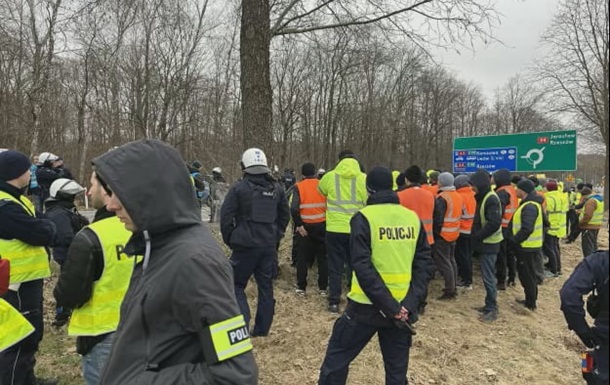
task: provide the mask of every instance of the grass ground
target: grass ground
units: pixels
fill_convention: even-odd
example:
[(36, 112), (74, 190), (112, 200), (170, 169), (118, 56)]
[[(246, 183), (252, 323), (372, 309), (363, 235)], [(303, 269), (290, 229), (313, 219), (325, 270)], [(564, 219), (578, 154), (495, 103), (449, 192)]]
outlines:
[[(583, 383), (580, 374), (580, 352), (583, 347), (573, 333), (568, 330), (559, 307), (558, 290), (582, 257), (579, 243), (562, 246), (564, 273), (562, 277), (547, 280), (540, 288), (538, 309), (534, 314), (515, 304), (515, 298), (524, 298), (520, 285), (499, 293), (500, 314), (498, 320), (490, 325), (479, 322), (474, 307), (483, 305), (484, 292), (479, 275), (475, 279), (474, 290), (462, 292), (457, 301), (448, 303), (434, 300), (441, 294), (441, 279), (431, 282), (428, 311), (417, 324), (418, 334), (414, 339), (409, 368), (409, 381), (411, 385), (434, 384), (461, 385), (495, 384), (516, 385), (570, 385)], [(256, 361), (260, 368), (260, 385), (315, 384), (333, 323), (336, 317), (327, 312), (325, 300), (313, 292), (302, 299), (293, 293), (294, 273), (288, 264), (290, 245), (288, 240), (280, 248), (282, 275), (275, 284), (276, 312), (270, 337), (254, 339)], [(38, 357), (37, 374), (61, 379), (61, 385), (80, 385), (84, 383), (80, 375), (80, 360), (76, 353), (74, 340), (66, 335), (65, 329), (57, 330), (50, 326), (53, 308), (52, 295), (53, 278), (46, 284), (46, 326), (45, 335)], [(348, 384), (355, 385), (383, 384), (383, 365), (378, 345), (375, 338), (352, 364)], [(254, 282), (248, 289), (251, 308), (256, 309), (256, 287)], [(600, 248), (608, 249), (608, 233), (603, 230), (600, 234)], [(310, 274), (310, 287), (315, 287), (315, 277)]]

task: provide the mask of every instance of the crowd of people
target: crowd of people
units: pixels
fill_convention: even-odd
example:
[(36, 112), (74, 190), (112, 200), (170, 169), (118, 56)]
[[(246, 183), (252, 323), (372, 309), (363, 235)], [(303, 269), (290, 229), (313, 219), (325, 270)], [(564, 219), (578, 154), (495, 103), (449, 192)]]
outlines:
[[(583, 260), (561, 290), (562, 308), (570, 327), (591, 350), (595, 364), (585, 377), (589, 384), (608, 384), (608, 252), (595, 252), (604, 213), (604, 199), (585, 183), (570, 189), (558, 181), (514, 175), (507, 169), (459, 175), (412, 166), (401, 172), (378, 166), (367, 171), (353, 150), (340, 151), (336, 165), (327, 171), (307, 161), (301, 165), (300, 178), (288, 167), (278, 179), (269, 168), (265, 152), (257, 148), (246, 149), (241, 158), (242, 177), (229, 190), (220, 209), (221, 240), (232, 250), (228, 260), (201, 218), (201, 163), (185, 164), (176, 149), (157, 140), (141, 140), (118, 147), (94, 159), (87, 193), (96, 213), (91, 224), (78, 211), (74, 200), (86, 191), (70, 174), (60, 157), (45, 151), (32, 164), (26, 155), (13, 150), (0, 153), (0, 312), (0, 384), (58, 384), (56, 380), (34, 376), (35, 354), (43, 335), (42, 281), (50, 275), (48, 248), (61, 270), (53, 292), (57, 305), (54, 326), (68, 325), (67, 334), (75, 336), (85, 384), (197, 384), (201, 383), (256, 384), (258, 375), (251, 338), (267, 336), (272, 328), (275, 309), (273, 282), (278, 273), (278, 247), (287, 230), (293, 238), (292, 265), (296, 268), (295, 296), (308, 296), (308, 272), (317, 264), (317, 295), (327, 298), (327, 311), (338, 315), (319, 374), (319, 384), (346, 384), (350, 364), (374, 335), (378, 334), (386, 372), (385, 384), (405, 385), (415, 322), (426, 312), (429, 282), (437, 271), (444, 282), (439, 301), (459, 301), (459, 291), (473, 289), (473, 259), (478, 259), (485, 292), (478, 321), (492, 324), (499, 316), (497, 293), (519, 281), (525, 293), (519, 304), (533, 313), (537, 308), (539, 284), (562, 275), (561, 243), (582, 239)], [(245, 290), (252, 276), (257, 284), (256, 314), (252, 316)], [(593, 291), (596, 297), (586, 308), (596, 321), (591, 328), (585, 318), (583, 296)], [(145, 176), (163, 167), (169, 177), (160, 182)], [(215, 168), (211, 177), (225, 182), (220, 168)], [(2, 288), (2, 271), (8, 272), (6, 289)]]

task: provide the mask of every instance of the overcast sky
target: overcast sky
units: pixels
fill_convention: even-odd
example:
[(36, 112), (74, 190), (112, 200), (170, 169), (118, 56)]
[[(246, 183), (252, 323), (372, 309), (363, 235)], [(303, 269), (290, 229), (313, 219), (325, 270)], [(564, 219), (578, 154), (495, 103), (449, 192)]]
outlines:
[(540, 37), (545, 28), (549, 25), (559, 0), (497, 0), (496, 8), (501, 15), (501, 25), (495, 30), (494, 35), (505, 44), (495, 43), (486, 47), (483, 43), (475, 44), (475, 52), (462, 50), (461, 55), (454, 52), (443, 51), (439, 52), (435, 56), (445, 67), (452, 71), (462, 80), (479, 85), (490, 102), (492, 100), (495, 89), (502, 86), (514, 75), (527, 69), (535, 58), (541, 57)]

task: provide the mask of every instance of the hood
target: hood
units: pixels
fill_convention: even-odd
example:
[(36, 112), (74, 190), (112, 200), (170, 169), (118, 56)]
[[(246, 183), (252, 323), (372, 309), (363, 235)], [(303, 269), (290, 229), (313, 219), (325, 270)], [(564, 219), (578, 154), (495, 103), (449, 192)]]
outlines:
[(94, 159), (93, 163), (95, 170), (117, 196), (132, 219), (138, 230), (146, 235), (153, 235), (177, 228), (195, 224), (201, 222), (193, 186), (185, 164), (177, 150), (164, 142), (146, 139), (129, 143), (104, 154)]
[(470, 181), (472, 186), (476, 187), (479, 193), (486, 192), (491, 188), (491, 184), (490, 180), (489, 175), (486, 170), (478, 170), (470, 177)]
[(271, 184), (275, 183), (274, 179), (269, 175), (271, 174), (246, 174), (248, 173), (244, 174), (244, 180), (246, 180), (256, 185), (265, 187), (270, 185)]
[(601, 202), (603, 201), (603, 197), (599, 194), (597, 194), (597, 193), (593, 195), (589, 198), (594, 199), (598, 201)]
[(493, 177), (495, 184), (497, 188), (504, 186), (510, 185), (511, 183), (511, 178), (510, 171), (507, 169), (503, 168), (498, 170), (493, 173)]
[(337, 165), (334, 170), (337, 174), (343, 177), (348, 178), (352, 178), (362, 173), (358, 160), (351, 158), (343, 158)]

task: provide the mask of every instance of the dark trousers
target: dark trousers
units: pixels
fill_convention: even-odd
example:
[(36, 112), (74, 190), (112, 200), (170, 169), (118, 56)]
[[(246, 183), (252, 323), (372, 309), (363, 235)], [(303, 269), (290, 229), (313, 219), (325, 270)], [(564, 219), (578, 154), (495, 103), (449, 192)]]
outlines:
[(544, 235), (543, 252), (548, 258), (548, 269), (551, 273), (556, 274), (561, 270), (560, 254), (559, 249), (559, 238), (556, 236), (547, 233)]
[(297, 262), (298, 246), (298, 240), (299, 236), (296, 231), (296, 226), (294, 222), (292, 222), (292, 237), (291, 258), (291, 266), (296, 266)]
[(497, 256), (496, 267), (496, 277), (499, 284), (504, 284), (508, 281), (513, 283), (515, 281), (516, 273), (516, 260), (513, 252), (511, 248), (510, 248), (506, 239), (504, 239), (500, 245), (500, 250)]
[(345, 313), (335, 322), (325, 357), (321, 367), (318, 385), (345, 385), (347, 378), (350, 364), (368, 343), (377, 332), (385, 369), (385, 385), (407, 385), (406, 377), (409, 363), (409, 352), (412, 340), (410, 332), (406, 329), (400, 329), (392, 327), (384, 328), (364, 324), (357, 322)]
[(451, 294), (456, 292), (457, 274), (457, 266), (455, 256), (455, 252), (456, 242), (447, 242), (444, 238), (439, 238), (435, 240), (433, 248), (433, 257), (437, 270), (439, 271), (445, 282), (444, 292)]
[(525, 306), (531, 309), (535, 309), (538, 295), (538, 283), (536, 275), (536, 257), (540, 254), (538, 251), (532, 252), (520, 250), (516, 252), (517, 260), (517, 268), (519, 276), (519, 279), (523, 287), (525, 295)]
[(22, 283), (18, 291), (10, 291), (1, 297), (23, 314), (26, 319), (35, 327), (35, 331), (26, 338), (13, 346), (0, 353), (0, 384), (23, 385), (31, 385), (35, 382), (34, 369), (36, 362), (35, 355), (42, 339), (44, 327), (43, 324), (43, 279)]
[(349, 243), (350, 235), (346, 233), (327, 232), (326, 233), (326, 245), (328, 261), (329, 293), (328, 299), (330, 305), (338, 305), (340, 301), (342, 289), (342, 276), (344, 271), (344, 267), (347, 266), (346, 272), (348, 287), (351, 285), (351, 274), (350, 245)]
[(594, 360), (594, 364), (595, 372), (587, 374), (582, 376), (587, 380), (587, 385), (609, 385), (609, 347), (608, 343), (602, 343), (599, 347), (592, 352), (592, 355)]
[(570, 208), (566, 214), (567, 223), (568, 239), (570, 239), (570, 234), (578, 228), (578, 223), (579, 217), (575, 210), (576, 209)]
[(497, 286), (496, 271), (495, 269), (497, 261), (497, 254), (493, 253), (477, 253), (480, 261), (481, 274), (486, 293), (484, 311), (486, 313), (498, 310), (497, 299)]
[(470, 235), (461, 234), (456, 242), (455, 251), (455, 260), (456, 260), (458, 276), (461, 278), (463, 284), (469, 285), (472, 284), (472, 254), (471, 239)]
[(544, 260), (542, 250), (541, 250), (536, 253), (534, 260), (534, 268), (536, 280), (538, 284), (542, 284), (544, 281), (545, 277), (544, 264)]
[(256, 316), (254, 326), (252, 329), (252, 335), (264, 336), (268, 334), (273, 320), (275, 303), (273, 292), (273, 286), (272, 281), (276, 251), (272, 246), (265, 248), (258, 248), (233, 250), (230, 260), (233, 267), (234, 277), (234, 285), (235, 293), (238, 304), (248, 326), (251, 318), (250, 310), (245, 292), (245, 289), (251, 276), (254, 275), (258, 289), (258, 296)]
[(318, 269), (318, 288), (321, 290), (326, 290), (328, 285), (328, 263), (326, 255), (325, 230), (325, 223), (318, 224), (304, 224), (304, 228), (308, 233), (306, 237), (297, 236), (297, 262), (296, 266), (297, 280), (297, 287), (302, 290), (306, 290), (308, 270), (315, 259)]
[[(573, 217), (570, 217), (570, 231), (568, 237), (568, 241), (573, 242), (577, 239), (581, 232), (581, 229), (579, 225), (579, 217), (575, 210), (571, 210), (573, 213)], [(569, 210), (568, 215), (570, 212)]]
[(589, 230), (591, 229), (582, 229), (582, 248), (583, 256), (586, 257), (590, 255), (598, 249), (597, 239), (598, 237), (599, 229)]

